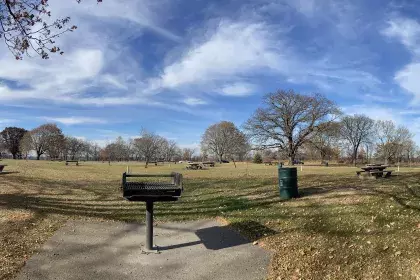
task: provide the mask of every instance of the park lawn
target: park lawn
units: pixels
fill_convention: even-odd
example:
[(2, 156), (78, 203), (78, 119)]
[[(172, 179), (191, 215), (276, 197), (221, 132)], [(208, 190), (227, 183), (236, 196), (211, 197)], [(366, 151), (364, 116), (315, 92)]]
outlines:
[[(361, 181), (355, 175), (356, 167), (305, 167), (299, 172), (299, 186), (302, 197), (296, 200), (281, 201), (278, 196), (276, 167), (241, 163), (235, 169), (232, 164), (219, 165), (208, 170), (188, 171), (181, 165), (150, 166), (147, 170), (140, 164), (130, 163), (132, 172), (165, 173), (176, 171), (183, 173), (185, 191), (181, 200), (174, 203), (158, 203), (156, 207), (156, 222), (222, 218), (253, 241), (273, 252), (273, 258), (269, 270), (268, 279), (420, 279), (420, 169), (402, 168), (398, 174), (389, 179)], [(27, 259), (68, 219), (96, 219), (136, 222), (144, 222), (144, 204), (124, 201), (119, 190), (121, 175), (126, 169), (127, 163), (104, 163), (82, 162), (80, 166), (65, 166), (63, 162), (5, 160), (7, 170), (21, 173), (0, 176), (0, 279), (10, 279), (17, 273)]]

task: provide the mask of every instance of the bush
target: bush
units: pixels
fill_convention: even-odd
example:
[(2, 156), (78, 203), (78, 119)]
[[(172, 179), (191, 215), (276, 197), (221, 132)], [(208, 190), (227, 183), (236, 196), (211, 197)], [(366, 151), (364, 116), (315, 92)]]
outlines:
[(254, 156), (253, 161), (253, 163), (259, 164), (263, 163), (262, 155), (260, 153), (256, 153)]

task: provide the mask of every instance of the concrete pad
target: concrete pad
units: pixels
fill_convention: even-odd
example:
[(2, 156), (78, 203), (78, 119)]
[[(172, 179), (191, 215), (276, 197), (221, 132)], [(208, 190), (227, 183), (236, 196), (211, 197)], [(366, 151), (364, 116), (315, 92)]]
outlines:
[(39, 252), (30, 258), (16, 279), (20, 280), (29, 279), (35, 280), (56, 279), (99, 279), (103, 280), (112, 279), (213, 279), (265, 279), (271, 255), (268, 251), (253, 245), (234, 231), (215, 221), (200, 221), (180, 223), (171, 223), (155, 226), (154, 242), (158, 245), (160, 250), (159, 254), (147, 253), (143, 250), (145, 241), (145, 229), (144, 225), (115, 222), (99, 222), (71, 221), (57, 231), (54, 235), (42, 248)]

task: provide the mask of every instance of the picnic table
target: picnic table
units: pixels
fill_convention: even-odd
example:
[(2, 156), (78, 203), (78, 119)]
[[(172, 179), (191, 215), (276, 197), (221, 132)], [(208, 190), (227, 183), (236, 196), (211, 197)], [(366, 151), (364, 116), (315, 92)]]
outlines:
[(159, 161), (153, 161), (149, 163), (156, 165), (154, 166), (163, 165), (164, 165), (164, 161), (162, 160), (157, 160)]
[(193, 162), (191, 163), (187, 163), (187, 165), (186, 169), (196, 170), (203, 169), (204, 169), (204, 167), (203, 163), (197, 163)]
[(69, 165), (69, 163), (76, 163), (76, 167), (77, 166), (79, 165), (79, 161), (77, 160), (66, 160), (66, 165)]
[(370, 164), (363, 167), (361, 167), (362, 171), (356, 171), (357, 176), (360, 178), (369, 178), (373, 179), (384, 178), (389, 178), (394, 170), (387, 170), (385, 169), (389, 166), (388, 165), (378, 164)]
[(210, 161), (206, 162), (201, 163), (205, 166), (207, 166), (207, 165), (211, 167), (215, 167), (215, 162), (211, 162)]

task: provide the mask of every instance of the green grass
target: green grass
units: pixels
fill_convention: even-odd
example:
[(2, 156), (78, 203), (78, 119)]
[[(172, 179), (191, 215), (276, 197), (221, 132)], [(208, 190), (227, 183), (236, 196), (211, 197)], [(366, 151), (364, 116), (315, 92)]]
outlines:
[[(129, 163), (133, 173), (168, 173), (174, 170), (183, 173), (185, 191), (180, 201), (172, 203), (156, 203), (156, 222), (223, 218), (233, 227), (274, 253), (268, 279), (420, 279), (420, 230), (417, 226), (420, 222), (420, 169), (402, 168), (398, 174), (389, 179), (361, 181), (355, 176), (355, 167), (328, 167), (304, 166), (302, 171), (298, 168), (301, 199), (282, 201), (278, 198), (277, 167), (242, 163), (235, 169), (231, 163), (206, 170), (185, 170), (183, 165), (176, 164), (146, 168), (141, 164)], [(127, 163), (84, 163), (80, 166), (65, 166), (64, 162), (2, 161), (8, 163), (7, 170), (21, 172), (0, 177), (0, 279), (8, 279), (15, 275), (28, 257), (58, 228), (68, 219), (100, 219), (136, 222), (144, 222), (144, 203), (129, 203), (122, 199), (119, 189), (122, 174), (126, 169)]]

